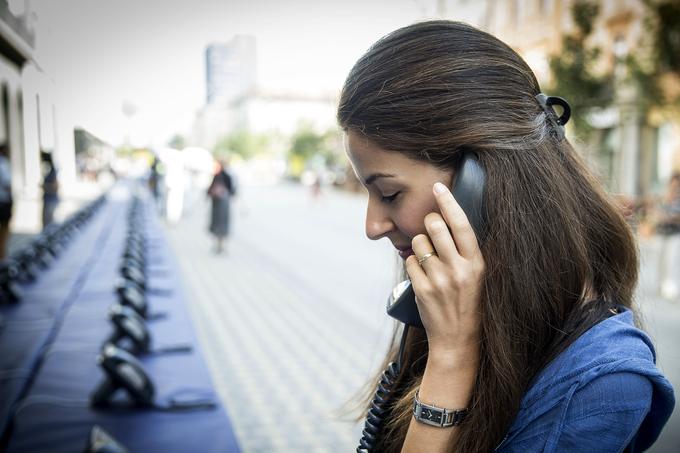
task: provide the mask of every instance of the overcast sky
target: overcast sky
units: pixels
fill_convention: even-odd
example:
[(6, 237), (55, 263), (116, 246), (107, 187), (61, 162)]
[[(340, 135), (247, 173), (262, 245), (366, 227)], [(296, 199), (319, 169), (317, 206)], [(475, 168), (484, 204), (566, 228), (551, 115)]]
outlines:
[[(257, 41), (258, 84), (265, 89), (303, 93), (338, 92), (347, 73), (358, 57), (378, 38), (397, 28), (434, 15), (436, 0), (346, 0), (342, 1), (204, 0), (32, 0), (31, 4), (38, 18), (36, 60), (53, 80), (58, 119), (84, 127), (114, 145), (121, 143), (129, 128), (135, 144), (163, 145), (174, 133), (189, 134), (196, 111), (204, 104), (205, 92), (204, 48), (211, 42), (227, 42), (236, 34), (253, 34)], [(122, 113), (122, 103), (127, 100), (137, 106), (138, 111), (129, 125)], [(466, 19), (463, 11), (458, 11), (456, 18)]]

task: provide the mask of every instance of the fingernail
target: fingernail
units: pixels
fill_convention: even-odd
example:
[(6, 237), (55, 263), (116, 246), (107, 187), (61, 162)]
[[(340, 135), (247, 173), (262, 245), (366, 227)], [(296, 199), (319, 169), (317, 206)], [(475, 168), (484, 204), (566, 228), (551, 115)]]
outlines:
[(434, 192), (437, 193), (445, 193), (447, 190), (446, 186), (443, 184), (439, 182), (438, 182), (434, 184)]

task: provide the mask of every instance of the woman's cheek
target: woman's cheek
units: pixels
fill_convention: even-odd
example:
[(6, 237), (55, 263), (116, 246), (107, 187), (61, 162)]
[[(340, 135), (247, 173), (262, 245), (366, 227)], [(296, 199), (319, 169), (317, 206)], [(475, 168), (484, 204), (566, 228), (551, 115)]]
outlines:
[(404, 234), (412, 238), (419, 234), (426, 233), (426, 229), (424, 223), (424, 218), (430, 212), (422, 212), (416, 209), (412, 209), (409, 214), (405, 216), (402, 222), (402, 228), (400, 228)]

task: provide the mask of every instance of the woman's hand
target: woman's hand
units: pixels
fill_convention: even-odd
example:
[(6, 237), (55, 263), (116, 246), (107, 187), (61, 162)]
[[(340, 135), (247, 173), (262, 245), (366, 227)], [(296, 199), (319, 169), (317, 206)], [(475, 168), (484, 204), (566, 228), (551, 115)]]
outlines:
[[(464, 358), (476, 362), (479, 342), (481, 280), (485, 265), (475, 234), (464, 212), (447, 187), (439, 182), (432, 188), (441, 213), (429, 213), (424, 220), (427, 233), (418, 235), (411, 240), (414, 254), (406, 260), (406, 268), (412, 283), (422, 321), (427, 333), (429, 348), (429, 360), (435, 359), (441, 363), (455, 363)], [(418, 259), (432, 252), (436, 253), (419, 264)]]

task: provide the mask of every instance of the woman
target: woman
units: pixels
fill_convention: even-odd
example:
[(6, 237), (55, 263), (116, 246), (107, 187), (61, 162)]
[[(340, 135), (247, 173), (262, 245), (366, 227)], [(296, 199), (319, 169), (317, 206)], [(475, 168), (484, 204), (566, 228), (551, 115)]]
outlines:
[(59, 203), (59, 184), (57, 172), (51, 152), (41, 152), (41, 156), (43, 161), (42, 165), (43, 173), (43, 184), (42, 182), (43, 194), (42, 225), (43, 230), (48, 226), (54, 222), (54, 215)]
[[(411, 328), (405, 339), (400, 369), (381, 408), (365, 432), (363, 450), (390, 451), (615, 451), (646, 448), (655, 440), (675, 405), (672, 387), (654, 365), (654, 350), (648, 337), (635, 327), (631, 304), (637, 280), (638, 259), (633, 236), (627, 224), (563, 135), (562, 124), (568, 116), (558, 117), (541, 91), (532, 71), (512, 49), (492, 36), (464, 24), (434, 20), (405, 27), (382, 38), (353, 66), (341, 93), (337, 120), (346, 133), (347, 152), (357, 175), (369, 192), (365, 234), (372, 240), (387, 237), (398, 250), (413, 286), (424, 330)], [(462, 156), (473, 154), (488, 176), (484, 191), (484, 236), (481, 242), (449, 190)], [(454, 426), (430, 426), (424, 414), (447, 415), (437, 408), (456, 414)], [(395, 344), (385, 362), (397, 362), (398, 350)]]
[(6, 143), (0, 143), (0, 262), (5, 260), (7, 253), (7, 246), (10, 234), (10, 224), (12, 215), (13, 203), (13, 198), (11, 180), (11, 167), (9, 159), (9, 149)]
[(211, 212), (210, 232), (215, 236), (217, 242), (215, 252), (219, 254), (224, 251), (224, 242), (229, 233), (230, 219), (230, 199), (235, 193), (235, 185), (232, 178), (227, 171), (227, 165), (225, 161), (219, 161), (217, 170), (207, 192), (212, 201)]

